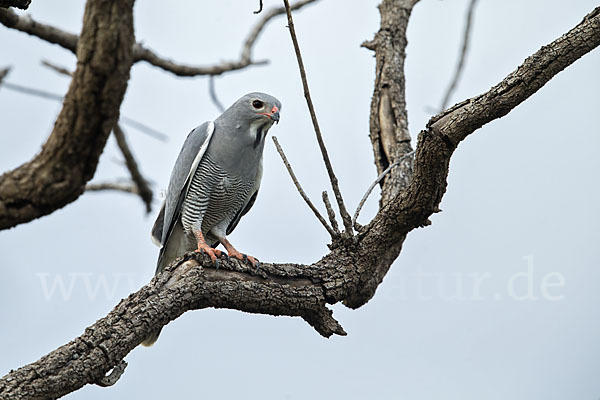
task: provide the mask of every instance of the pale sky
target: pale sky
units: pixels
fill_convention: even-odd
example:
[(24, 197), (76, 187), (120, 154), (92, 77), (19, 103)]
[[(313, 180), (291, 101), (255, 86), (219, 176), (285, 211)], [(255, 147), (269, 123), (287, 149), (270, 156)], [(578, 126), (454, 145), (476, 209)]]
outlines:
[[(448, 190), (431, 226), (410, 233), (401, 254), (370, 303), (355, 311), (336, 304), (333, 312), (349, 335), (324, 339), (301, 319), (248, 314), (230, 310), (191, 311), (167, 326), (153, 348), (137, 348), (125, 358), (129, 365), (120, 381), (111, 388), (88, 386), (65, 397), (71, 399), (137, 398), (278, 399), (332, 398), (355, 399), (597, 399), (600, 395), (599, 291), (598, 202), (600, 79), (600, 50), (583, 57), (505, 117), (487, 125), (462, 142), (451, 161)], [(74, 338), (153, 276), (157, 254), (149, 233), (160, 203), (148, 217), (138, 197), (115, 193), (89, 193), (51, 215), (0, 233), (0, 375), (37, 359)], [(368, 133), (369, 106), (374, 77), (374, 57), (359, 44), (373, 37), (380, 23), (375, 1), (323, 0), (296, 13), (295, 20), (317, 113), (346, 202), (352, 211), (376, 175)], [(562, 1), (554, 0), (480, 0), (476, 10), (471, 51), (453, 103), (484, 92), (514, 70), (526, 57), (574, 27), (598, 3), (591, 0)], [(269, 59), (271, 64), (224, 75), (215, 81), (220, 100), (227, 106), (247, 92), (262, 91), (276, 96), (283, 104), (280, 123), (269, 132), (278, 137), (307, 193), (320, 205), (320, 192), (329, 188), (307, 112), (286, 22), (282, 16), (268, 24), (254, 51), (255, 59)], [(219, 115), (208, 96), (207, 78), (178, 78), (142, 63), (135, 64), (121, 113), (170, 136), (165, 144), (126, 126), (126, 133), (143, 172), (158, 194), (167, 187), (170, 171), (184, 138), (192, 128)], [(256, 1), (224, 0), (217, 2), (136, 2), (136, 40), (178, 62), (205, 64), (237, 58), (245, 35), (256, 19)], [(267, 262), (314, 262), (327, 252), (328, 235), (301, 200), (270, 141), (265, 148), (263, 184), (256, 204), (230, 238), (237, 248)], [(415, 8), (409, 27), (406, 71), (409, 126), (413, 139), (438, 107), (455, 66), (468, 1), (423, 0)], [(49, 135), (61, 104), (0, 89), (0, 172), (29, 160)], [(75, 58), (69, 51), (0, 26), (0, 66), (14, 67), (5, 81), (59, 93), (65, 93), (69, 81), (39, 64), (42, 58), (74, 69)], [(29, 11), (35, 19), (79, 32), (84, 3), (33, 1)], [(102, 155), (94, 182), (128, 177), (112, 137)], [(377, 211), (377, 189), (362, 211), (360, 221), (366, 223)], [(280, 3), (266, 0), (266, 9)]]

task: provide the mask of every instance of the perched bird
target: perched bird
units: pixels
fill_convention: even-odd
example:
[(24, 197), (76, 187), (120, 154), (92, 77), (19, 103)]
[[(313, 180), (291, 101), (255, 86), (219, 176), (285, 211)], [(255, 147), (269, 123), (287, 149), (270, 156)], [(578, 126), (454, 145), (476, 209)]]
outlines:
[[(281, 102), (268, 94), (255, 92), (244, 95), (212, 122), (206, 122), (191, 131), (185, 141), (172, 171), (166, 197), (152, 230), (152, 239), (160, 248), (156, 272), (160, 272), (175, 259), (190, 251), (194, 250), (207, 253), (217, 265), (222, 252), (215, 248), (221, 243), (226, 249), (228, 256), (250, 261), (254, 266), (260, 265), (254, 257), (244, 255), (235, 249), (226, 236), (234, 230), (242, 216), (246, 214), (255, 202), (262, 177), (262, 160), (266, 134), (273, 124), (279, 121)], [(142, 344), (147, 346), (153, 344), (159, 336), (157, 331)]]

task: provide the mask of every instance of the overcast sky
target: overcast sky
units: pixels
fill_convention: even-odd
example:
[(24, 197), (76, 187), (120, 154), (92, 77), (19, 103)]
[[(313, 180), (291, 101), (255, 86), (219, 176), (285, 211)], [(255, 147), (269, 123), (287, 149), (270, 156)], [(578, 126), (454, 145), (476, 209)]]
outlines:
[[(301, 319), (247, 314), (229, 310), (204, 310), (188, 313), (167, 326), (153, 348), (137, 348), (125, 358), (129, 365), (120, 381), (112, 388), (88, 386), (66, 397), (73, 399), (129, 398), (290, 399), (321, 398), (365, 399), (596, 399), (600, 397), (600, 317), (598, 224), (600, 219), (598, 176), (599, 169), (600, 50), (583, 57), (505, 117), (483, 127), (460, 145), (451, 162), (448, 190), (431, 226), (413, 232), (373, 300), (357, 311), (335, 304), (334, 313), (349, 335), (324, 339)], [(88, 193), (58, 212), (0, 233), (0, 375), (34, 360), (74, 338), (153, 276), (157, 254), (148, 234), (159, 206), (147, 216), (139, 199), (128, 194)], [(374, 77), (374, 57), (359, 43), (372, 38), (380, 23), (375, 1), (323, 0), (296, 13), (296, 26), (318, 115), (347, 204), (353, 210), (376, 174), (368, 133), (369, 106)], [(531, 54), (569, 30), (598, 4), (594, 0), (479, 1), (475, 14), (472, 48), (453, 103), (488, 90)], [(290, 38), (282, 16), (270, 23), (255, 46), (255, 59), (269, 59), (271, 64), (224, 75), (214, 80), (220, 100), (228, 105), (249, 91), (263, 91), (278, 97), (283, 104), (280, 123), (269, 132), (277, 135), (308, 194), (319, 204), (320, 192), (329, 188), (305, 105)], [(121, 113), (167, 134), (166, 144), (126, 126), (126, 133), (143, 170), (158, 194), (167, 187), (169, 174), (184, 138), (193, 127), (220, 114), (209, 99), (207, 78), (178, 78), (142, 63), (135, 64)], [(245, 35), (256, 19), (257, 1), (225, 0), (209, 2), (135, 3), (136, 39), (165, 56), (184, 63), (208, 64), (237, 58)], [(258, 201), (230, 238), (237, 248), (267, 262), (314, 262), (327, 252), (328, 236), (297, 194), (271, 142), (265, 148), (263, 181)], [(439, 105), (455, 66), (468, 0), (423, 0), (415, 8), (409, 27), (406, 71), (409, 126), (414, 138)], [(0, 89), (0, 171), (8, 170), (32, 158), (50, 132), (62, 104)], [(73, 69), (76, 58), (66, 50), (0, 26), (0, 66), (13, 66), (5, 81), (64, 94), (69, 81), (39, 64), (43, 58)], [(34, 18), (78, 33), (84, 3), (33, 1), (29, 11)], [(102, 155), (94, 182), (128, 177), (112, 137)], [(363, 224), (376, 213), (378, 196), (376, 191), (361, 213)], [(265, 8), (280, 4), (266, 0)]]

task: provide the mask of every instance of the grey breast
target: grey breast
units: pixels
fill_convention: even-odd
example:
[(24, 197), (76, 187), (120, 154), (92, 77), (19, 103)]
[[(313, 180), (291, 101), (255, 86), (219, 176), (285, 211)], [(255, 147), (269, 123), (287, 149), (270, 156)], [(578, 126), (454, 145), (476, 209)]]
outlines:
[(191, 228), (201, 220), (202, 233), (206, 236), (213, 227), (222, 222), (227, 225), (244, 205), (254, 185), (254, 180), (243, 179), (231, 172), (224, 169), (210, 157), (207, 152), (199, 164), (190, 183), (187, 194), (183, 202), (182, 223), (186, 233), (191, 233)]

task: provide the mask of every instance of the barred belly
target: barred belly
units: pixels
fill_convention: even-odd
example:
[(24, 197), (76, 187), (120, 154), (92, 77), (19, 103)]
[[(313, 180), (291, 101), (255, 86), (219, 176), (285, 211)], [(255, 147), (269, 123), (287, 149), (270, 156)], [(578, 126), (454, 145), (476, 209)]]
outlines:
[(192, 227), (201, 225), (202, 234), (206, 235), (213, 227), (222, 222), (228, 225), (233, 219), (237, 213), (244, 205), (254, 184), (253, 180), (244, 181), (239, 177), (226, 171), (211, 160), (206, 153), (198, 166), (193, 176), (186, 196), (182, 205), (182, 224), (186, 233), (191, 233)]

